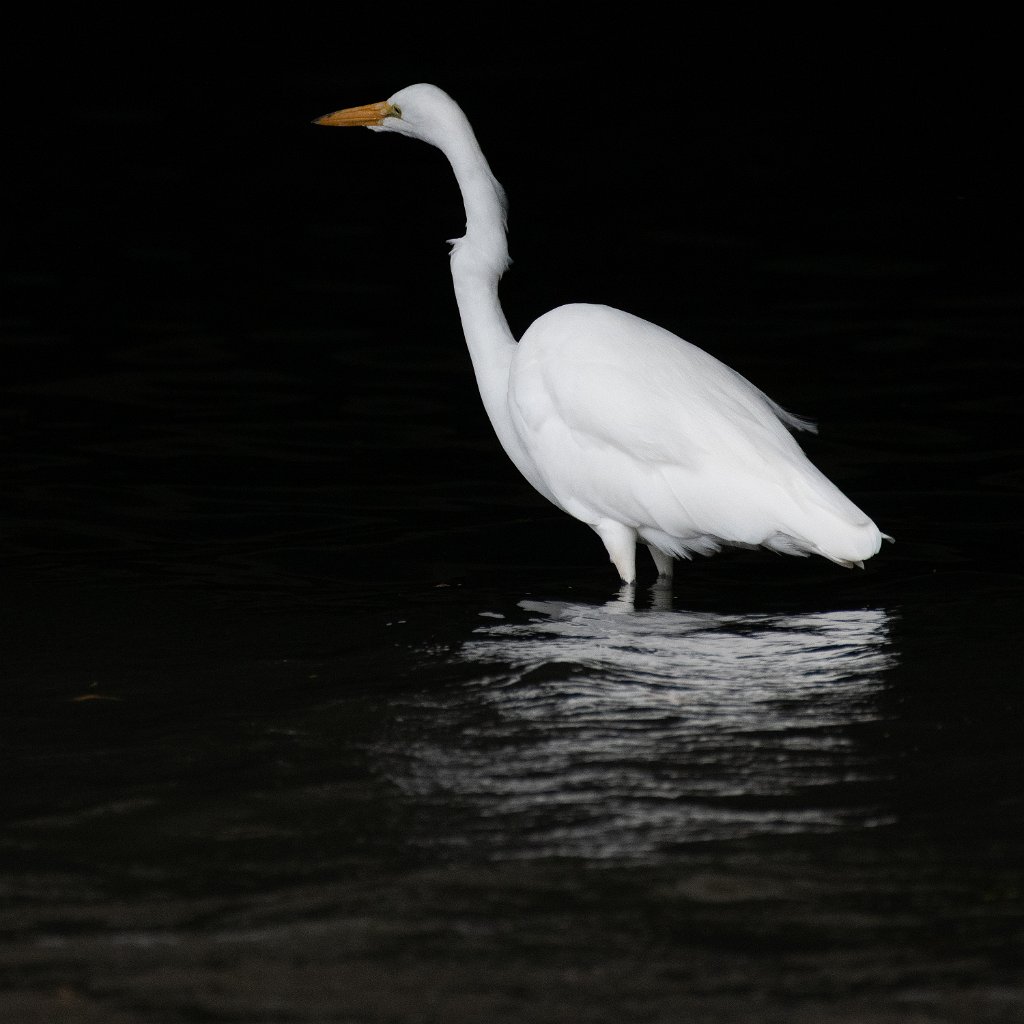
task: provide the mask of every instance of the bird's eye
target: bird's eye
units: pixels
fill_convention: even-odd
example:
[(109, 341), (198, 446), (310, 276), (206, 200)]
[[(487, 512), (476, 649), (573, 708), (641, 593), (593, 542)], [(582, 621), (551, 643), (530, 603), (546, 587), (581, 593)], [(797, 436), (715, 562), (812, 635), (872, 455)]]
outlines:
[(391, 104), (391, 112), (394, 116), (401, 117), (402, 113), (401, 108), (397, 105)]

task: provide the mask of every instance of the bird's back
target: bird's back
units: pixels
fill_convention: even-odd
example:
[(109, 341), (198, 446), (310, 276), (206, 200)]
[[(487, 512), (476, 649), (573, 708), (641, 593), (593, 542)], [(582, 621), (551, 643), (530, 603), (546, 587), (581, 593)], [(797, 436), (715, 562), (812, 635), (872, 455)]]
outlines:
[(523, 336), (513, 359), (509, 385), (509, 403), (513, 424), (549, 495), (565, 510), (591, 525), (605, 518), (624, 524), (671, 554), (709, 553), (722, 544), (763, 545), (794, 554), (816, 553), (840, 562), (858, 562), (876, 553), (882, 537), (874, 524), (807, 459), (789, 430), (810, 425), (790, 415), (747, 380), (708, 353), (647, 321), (608, 306), (576, 304), (557, 308), (537, 320)]

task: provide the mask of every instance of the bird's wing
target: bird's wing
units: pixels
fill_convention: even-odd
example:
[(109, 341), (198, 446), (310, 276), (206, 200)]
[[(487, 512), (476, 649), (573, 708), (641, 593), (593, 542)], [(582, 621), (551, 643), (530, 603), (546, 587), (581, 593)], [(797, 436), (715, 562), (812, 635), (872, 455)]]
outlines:
[(759, 544), (774, 533), (801, 527), (806, 505), (827, 505), (832, 513), (863, 515), (809, 462), (786, 428), (787, 414), (748, 381), (709, 354), (654, 325), (626, 313), (603, 306), (563, 306), (539, 319), (525, 334), (515, 356), (510, 380), (509, 403), (515, 428), (559, 505), (590, 523), (606, 517), (632, 525), (646, 525), (673, 536), (711, 536), (734, 542)]
[(510, 384), (510, 400), (519, 425), (533, 436), (558, 423), (578, 438), (578, 444), (615, 448), (645, 465), (658, 464), (697, 467), (708, 458), (727, 450), (733, 458), (758, 462), (774, 455), (798, 450), (781, 418), (789, 416), (754, 386), (713, 356), (654, 325), (621, 311), (602, 306), (576, 305), (561, 307), (538, 320), (524, 336), (516, 353)]

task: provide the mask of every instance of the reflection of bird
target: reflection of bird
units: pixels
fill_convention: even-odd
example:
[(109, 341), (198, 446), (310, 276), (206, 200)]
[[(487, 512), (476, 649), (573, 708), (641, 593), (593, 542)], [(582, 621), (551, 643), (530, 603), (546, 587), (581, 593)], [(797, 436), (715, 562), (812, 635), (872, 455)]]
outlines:
[(359, 125), (418, 138), (440, 148), (451, 163), (466, 206), (466, 236), (454, 241), (451, 263), (457, 301), (483, 404), (503, 447), (523, 475), (545, 498), (597, 531), (624, 583), (634, 583), (636, 541), (647, 544), (661, 575), (671, 576), (674, 557), (713, 553), (724, 545), (763, 546), (786, 554), (818, 554), (844, 565), (858, 564), (878, 552), (882, 536), (872, 521), (810, 463), (787, 429), (812, 429), (810, 424), (786, 412), (743, 377), (702, 350), (640, 318), (603, 305), (564, 305), (538, 318), (516, 344), (498, 301), (498, 281), (508, 264), (504, 192), (492, 174), (465, 115), (449, 96), (434, 86), (418, 84), (402, 90), (386, 101), (338, 111), (318, 119), (324, 125)]

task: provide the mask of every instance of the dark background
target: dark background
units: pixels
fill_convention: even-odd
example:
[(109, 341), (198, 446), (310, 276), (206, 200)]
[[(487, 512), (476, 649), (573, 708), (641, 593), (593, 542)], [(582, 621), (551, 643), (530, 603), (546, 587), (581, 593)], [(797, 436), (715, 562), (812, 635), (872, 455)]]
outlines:
[[(47, 453), (55, 485), (114, 477), (160, 486), (204, 479), (260, 485), (261, 469), (309, 487), (324, 477), (308, 456), (330, 449), (338, 461), (331, 481), (372, 491), (382, 478), (444, 488), (442, 472), (504, 486), (536, 514), (561, 523), (519, 480), (493, 442), (475, 391), (452, 297), (444, 240), (462, 232), (461, 200), (441, 155), (403, 140), (314, 128), (309, 121), (327, 110), (384, 97), (415, 80), (435, 81), (462, 102), (511, 201), (510, 246), (514, 264), (501, 293), (516, 334), (542, 312), (565, 301), (607, 301), (664, 325), (721, 356), (786, 406), (821, 421), (823, 440), (811, 452), (833, 474), (838, 443), (861, 448), (863, 473), (894, 438), (846, 433), (867, 405), (864, 387), (881, 384), (911, 464), (936, 459), (920, 476), (924, 489), (954, 485), (956, 473), (935, 449), (985, 446), (1014, 427), (1015, 402), (996, 399), (1018, 364), (1021, 200), (1014, 123), (1020, 106), (1014, 66), (997, 24), (961, 19), (821, 21), (746, 16), (727, 26), (690, 16), (675, 26), (588, 17), (538, 24), (526, 16), (494, 23), (397, 13), (383, 25), (368, 17), (245, 19), (241, 24), (156, 16), (15, 29), (9, 113), (3, 298), (8, 385), (20, 389), (4, 410), (15, 451)], [(137, 446), (132, 467), (92, 454), (74, 471), (65, 457), (67, 440), (85, 430), (103, 439), (159, 437), (175, 417), (190, 431), (188, 448), (155, 460)], [(405, 387), (427, 374), (445, 438), (427, 442), (409, 419)], [(264, 434), (247, 440), (213, 415), (218, 403), (247, 400)], [(859, 490), (883, 528), (902, 512), (889, 487), (867, 476)], [(604, 557), (582, 531), (566, 530), (552, 542), (583, 565)], [(513, 564), (548, 562), (533, 534), (523, 550), (511, 533), (500, 544)], [(294, 455), (260, 467), (259, 448), (272, 433)], [(289, 383), (269, 404), (254, 389), (275, 375)], [(377, 442), (387, 438), (408, 453), (382, 465)], [(927, 527), (944, 500), (932, 496), (920, 506)], [(968, 442), (941, 432), (953, 424), (972, 433)], [(175, 391), (175, 370), (191, 373), (186, 391)], [(296, 403), (315, 416), (313, 427), (298, 422)], [(35, 524), (40, 512), (29, 504), (19, 512)]]
[[(828, 21), (736, 14), (728, 26), (685, 12), (670, 25), (652, 11), (453, 15), (381, 9), (361, 16), (292, 11), (225, 22), (182, 14), (89, 12), (86, 21), (10, 22), (0, 287), (2, 649), (6, 934), (0, 958), (9, 1019), (128, 1020), (737, 1019), (792, 1020), (1010, 1020), (1020, 1011), (1019, 739), (1021, 198), (1019, 70), (1007, 27), (975, 15), (916, 21), (831, 11)], [(893, 638), (875, 725), (854, 732), (883, 782), (865, 783), (889, 827), (706, 844), (683, 837), (652, 861), (605, 870), (596, 852), (518, 862), (520, 839), (486, 800), (481, 814), (392, 792), (387, 759), (428, 737), (472, 757), (495, 742), (471, 695), (486, 673), (454, 662), (485, 613), (517, 621), (523, 599), (579, 602), (582, 618), (616, 595), (616, 579), (592, 533), (545, 505), (507, 464), (479, 404), (451, 290), (446, 245), (465, 220), (444, 158), (412, 140), (311, 126), (326, 111), (383, 98), (418, 80), (441, 85), (463, 106), (510, 201), (511, 267), (501, 293), (514, 332), (563, 301), (605, 301), (667, 326), (732, 364), (785, 406), (820, 422), (810, 454), (896, 540), (861, 572), (744, 551), (681, 566), (669, 604), (680, 615), (879, 613)], [(863, 797), (826, 752), (821, 763), (837, 807)], [(565, 655), (537, 670), (539, 682), (561, 679)], [(654, 614), (649, 565), (636, 604)]]
[[(385, 30), (344, 22), (249, 22), (234, 31), (200, 22), (110, 23), (110, 37), (90, 24), (78, 39), (66, 24), (31, 47), (12, 90), (5, 220), (9, 226), (7, 310), (75, 329), (93, 345), (102, 344), (116, 319), (203, 314), (240, 332), (296, 321), (337, 328), (339, 295), (310, 294), (311, 282), (342, 291), (375, 283), (401, 297), (372, 314), (399, 317), (404, 341), (417, 321), (451, 312), (442, 238), (459, 232), (462, 208), (443, 159), (424, 147), (320, 132), (308, 124), (322, 109), (384, 96), (415, 80), (437, 81), (463, 103), (512, 202), (511, 246), (519, 267), (506, 281), (508, 316), (519, 330), (550, 306), (577, 298), (627, 306), (684, 332), (687, 319), (730, 303), (758, 307), (822, 297), (822, 284), (779, 282), (733, 248), (703, 244), (702, 235), (743, 233), (767, 261), (825, 250), (840, 230), (847, 257), (913, 264), (978, 292), (1013, 285), (1020, 215), (1014, 121), (1019, 105), (1011, 56), (1000, 44), (998, 25), (801, 24), (746, 23), (716, 32), (686, 23), (666, 34), (652, 26), (616, 37), (608, 25), (529, 36), (521, 22), (471, 26), (399, 19)], [(359, 244), (337, 245), (330, 263), (329, 233), (358, 232)], [(344, 307), (346, 325), (369, 314), (366, 302)]]

